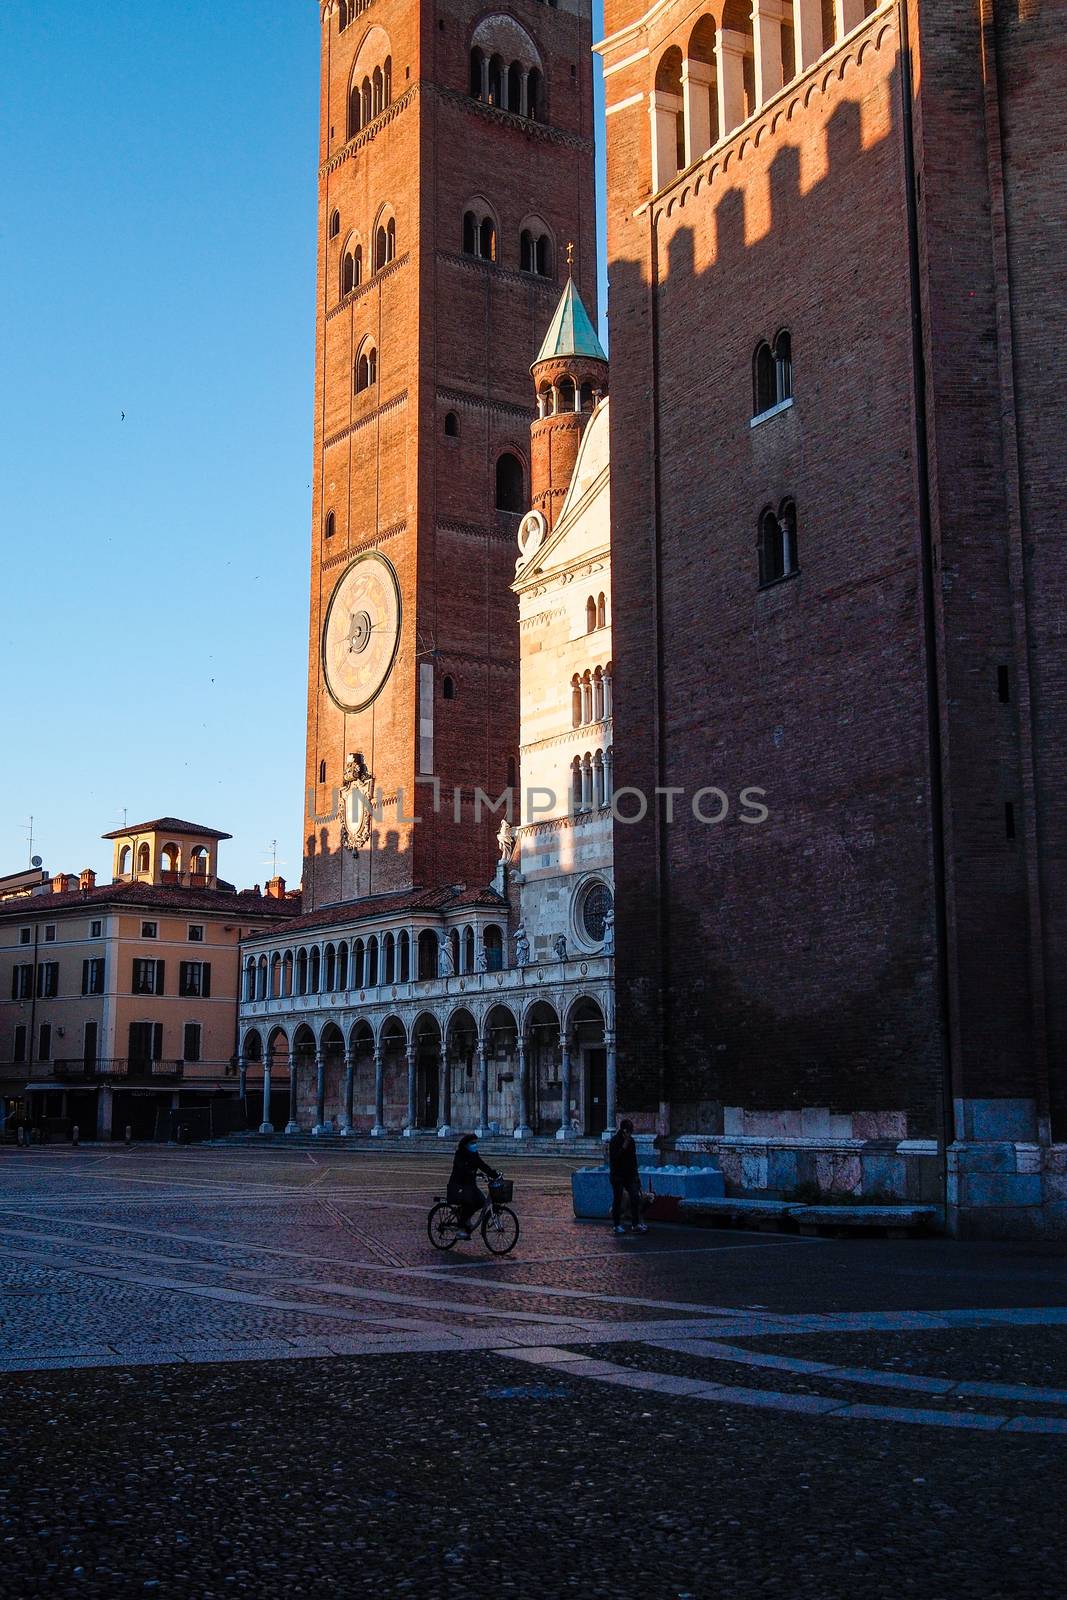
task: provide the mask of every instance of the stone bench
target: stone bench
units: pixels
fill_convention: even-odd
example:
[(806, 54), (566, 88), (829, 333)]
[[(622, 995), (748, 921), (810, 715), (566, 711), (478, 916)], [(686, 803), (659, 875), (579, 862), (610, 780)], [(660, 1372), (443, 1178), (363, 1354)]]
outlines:
[(752, 1227), (762, 1231), (774, 1231), (780, 1229), (791, 1211), (796, 1209), (796, 1202), (756, 1198), (725, 1197), (687, 1199), (682, 1206), (682, 1220), (716, 1223), (726, 1226)]
[(904, 1237), (916, 1232), (934, 1230), (941, 1225), (942, 1217), (940, 1207), (902, 1204), (885, 1206), (871, 1205), (793, 1205), (789, 1211), (789, 1220), (798, 1227), (801, 1234), (816, 1234), (825, 1230), (875, 1229), (892, 1237)]
[[(690, 1201), (723, 1196), (725, 1187), (722, 1173), (714, 1167), (668, 1166), (638, 1165), (639, 1178), (642, 1189), (654, 1191), (657, 1196), (674, 1196), (684, 1205)], [(607, 1219), (611, 1212), (612, 1193), (608, 1165), (579, 1168), (571, 1174), (572, 1200), (575, 1218)]]

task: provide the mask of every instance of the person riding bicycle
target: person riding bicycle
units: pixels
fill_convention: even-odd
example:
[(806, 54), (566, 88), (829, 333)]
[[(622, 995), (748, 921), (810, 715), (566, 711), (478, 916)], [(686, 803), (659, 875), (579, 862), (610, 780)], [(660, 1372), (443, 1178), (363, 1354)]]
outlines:
[(480, 1171), (490, 1179), (496, 1179), (500, 1174), (485, 1162), (478, 1153), (478, 1143), (476, 1134), (466, 1134), (461, 1139), (455, 1153), (452, 1171), (448, 1181), (446, 1196), (448, 1202), (457, 1208), (460, 1224), (460, 1236), (469, 1239), (472, 1233), (471, 1218), (483, 1209), (484, 1197), (476, 1181), (476, 1174)]

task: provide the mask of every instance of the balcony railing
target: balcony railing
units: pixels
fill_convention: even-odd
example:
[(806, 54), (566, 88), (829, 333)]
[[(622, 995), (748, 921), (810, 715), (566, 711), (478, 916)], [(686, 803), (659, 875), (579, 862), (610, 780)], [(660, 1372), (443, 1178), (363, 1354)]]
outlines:
[[(80, 1059), (56, 1059), (50, 1064), (52, 1075), (59, 1081), (95, 1081), (115, 1079), (146, 1079), (179, 1081), (184, 1077), (185, 1062), (181, 1060), (163, 1060), (153, 1061), (136, 1058), (101, 1058), (89, 1064)], [(40, 1062), (37, 1069), (41, 1074), (47, 1071), (49, 1064)]]

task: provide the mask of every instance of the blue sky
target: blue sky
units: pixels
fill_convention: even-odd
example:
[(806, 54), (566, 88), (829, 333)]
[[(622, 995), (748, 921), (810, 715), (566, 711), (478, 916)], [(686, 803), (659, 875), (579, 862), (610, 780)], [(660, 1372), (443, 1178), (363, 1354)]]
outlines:
[(0, 531), (3, 555), (2, 651), (7, 689), (6, 773), (0, 791), (0, 874), (27, 864), (31, 813), (35, 847), (51, 871), (112, 866), (102, 832), (166, 812), (231, 831), (219, 867), (241, 887), (270, 876), (270, 841), (277, 839), (279, 868), (291, 882), (300, 879), (312, 425), (319, 23), (314, 0), (189, 0), (177, 7), (118, 0), (42, 8), (38, 0), (3, 0), (0, 47), (7, 69), (0, 111), (0, 266), (6, 301), (0, 332)]

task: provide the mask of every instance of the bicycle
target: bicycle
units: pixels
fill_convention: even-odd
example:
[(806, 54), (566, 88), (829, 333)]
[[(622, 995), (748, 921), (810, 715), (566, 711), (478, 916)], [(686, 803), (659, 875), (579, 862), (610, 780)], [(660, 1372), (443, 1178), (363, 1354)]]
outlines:
[[(478, 1228), (486, 1246), (492, 1254), (503, 1255), (509, 1253), (517, 1243), (520, 1229), (517, 1216), (507, 1203), (513, 1196), (513, 1184), (508, 1180), (497, 1178), (490, 1181), (482, 1211), (469, 1222), (471, 1236)], [(435, 1202), (428, 1215), (427, 1230), (431, 1244), (438, 1250), (450, 1250), (462, 1235), (459, 1207), (436, 1195)]]

